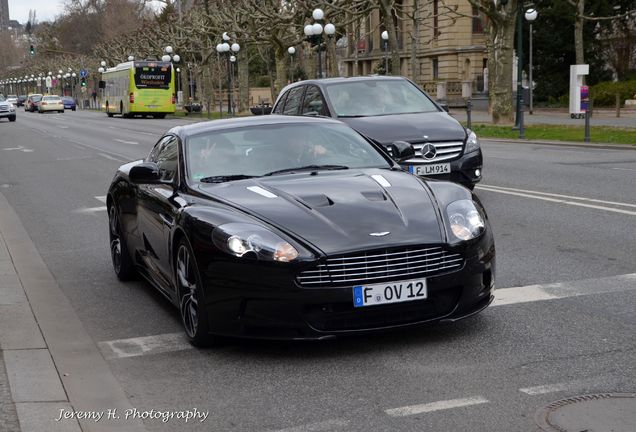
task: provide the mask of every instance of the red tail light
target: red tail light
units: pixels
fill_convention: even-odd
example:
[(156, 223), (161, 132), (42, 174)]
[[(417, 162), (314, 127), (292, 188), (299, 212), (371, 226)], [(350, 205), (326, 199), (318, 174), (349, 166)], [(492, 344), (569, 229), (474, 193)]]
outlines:
[(173, 92), (172, 99), (172, 104), (176, 104), (176, 96)]
[(129, 101), (130, 103), (134, 103), (134, 93), (130, 93), (129, 96)]

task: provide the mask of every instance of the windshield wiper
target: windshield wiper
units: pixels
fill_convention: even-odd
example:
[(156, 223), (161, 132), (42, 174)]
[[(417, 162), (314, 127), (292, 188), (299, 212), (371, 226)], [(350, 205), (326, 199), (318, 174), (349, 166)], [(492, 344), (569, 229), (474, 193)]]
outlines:
[(299, 171), (305, 171), (309, 170), (313, 171), (322, 170), (340, 170), (349, 169), (349, 166), (339, 165), (309, 165), (305, 166), (289, 168), (273, 171), (263, 175), (266, 176), (270, 176), (279, 174), (292, 173)]
[(258, 176), (238, 174), (233, 175), (225, 175), (205, 177), (199, 180), (200, 182), (207, 183), (221, 183), (236, 180), (240, 180), (254, 178)]

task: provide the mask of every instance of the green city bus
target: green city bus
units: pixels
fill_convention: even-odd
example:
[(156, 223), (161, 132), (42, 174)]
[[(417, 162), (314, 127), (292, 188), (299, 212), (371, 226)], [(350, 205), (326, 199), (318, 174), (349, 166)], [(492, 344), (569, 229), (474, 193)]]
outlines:
[(109, 118), (116, 114), (120, 114), (124, 117), (132, 117), (136, 115), (149, 116), (156, 118), (163, 118), (168, 114), (176, 111), (175, 77), (171, 62), (149, 61), (129, 61), (107, 69), (102, 75), (102, 82), (99, 86), (103, 88), (102, 105)]

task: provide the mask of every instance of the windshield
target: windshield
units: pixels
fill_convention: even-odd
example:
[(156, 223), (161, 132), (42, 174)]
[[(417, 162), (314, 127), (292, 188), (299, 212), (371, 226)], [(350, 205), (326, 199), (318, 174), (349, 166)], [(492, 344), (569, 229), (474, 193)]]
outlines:
[(0, 102), (6, 101), (5, 100), (5, 99), (3, 95), (0, 95)]
[(33, 95), (32, 97), (31, 95), (31, 100), (34, 102), (40, 101), (42, 98), (42, 96), (37, 95)]
[(438, 111), (437, 107), (425, 94), (409, 81), (405, 80), (366, 80), (327, 84), (325, 89), (338, 117), (373, 116)]
[(166, 89), (169, 88), (171, 80), (171, 67), (170, 63), (161, 63), (135, 64), (134, 80), (137, 88), (162, 88)]
[(284, 174), (291, 169), (311, 166), (317, 170), (374, 167), (388, 168), (390, 164), (376, 149), (357, 133), (345, 125), (333, 124), (306, 124), (295, 124), (260, 125), (233, 129), (211, 131), (189, 137), (185, 142), (188, 177), (196, 182), (211, 177), (227, 177), (224, 181), (256, 176)]

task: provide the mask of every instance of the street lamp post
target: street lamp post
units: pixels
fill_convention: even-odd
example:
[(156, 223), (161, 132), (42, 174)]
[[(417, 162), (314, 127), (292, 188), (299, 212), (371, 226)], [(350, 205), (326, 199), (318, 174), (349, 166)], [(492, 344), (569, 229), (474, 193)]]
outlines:
[(515, 126), (519, 128), (519, 138), (521, 139), (525, 138), (525, 134), (523, 120), (523, 89), (522, 85), (523, 61), (523, 30), (524, 8), (523, 1), (517, 1), (517, 54), (518, 58), (517, 71), (517, 113), (516, 124)]
[(383, 41), (384, 55), (385, 71), (385, 75), (388, 75), (388, 40), (389, 38), (388, 31), (384, 30), (381, 34), (381, 37)]
[[(179, 63), (181, 59), (179, 55), (175, 53), (172, 46), (166, 46), (164, 49), (164, 54), (162, 57), (162, 61), (167, 62), (171, 62), (171, 70), (175, 70), (174, 63)], [(134, 61), (134, 57), (129, 55), (128, 61)], [(180, 101), (181, 99), (177, 93), (177, 100)], [(175, 78), (176, 78), (178, 83), (178, 73)], [(178, 71), (178, 67), (177, 69), (176, 73)]]
[[(317, 41), (318, 69), (318, 79), (323, 77), (321, 56), (322, 46), (322, 36), (323, 30), (330, 38), (335, 32), (335, 26), (329, 22), (324, 26), (318, 22), (314, 22), (313, 24), (309, 24), (304, 27), (304, 33), (312, 43), (313, 42)], [(312, 16), (315, 21), (324, 21), (324, 10), (317, 8), (312, 11)]]
[[(99, 66), (98, 71), (100, 74), (100, 82), (104, 81), (102, 75), (106, 70), (107, 65), (106, 61), (101, 60), (100, 64), (100, 68)], [(104, 89), (102, 84), (98, 87), (100, 88), (100, 92), (99, 109), (101, 111), (104, 95)]]
[(223, 32), (222, 38), (224, 42), (217, 45), (216, 49), (219, 55), (225, 55), (227, 60), (228, 85), (228, 89), (227, 93), (228, 97), (228, 116), (234, 116), (234, 106), (232, 102), (232, 88), (233, 84), (232, 79), (233, 65), (236, 61), (236, 56), (233, 54), (237, 54), (240, 50), (240, 46), (237, 42), (230, 44), (229, 42), (231, 38), (226, 32)]
[(532, 115), (533, 113), (533, 29), (533, 21), (537, 18), (538, 14), (537, 10), (533, 8), (529, 8), (525, 13), (525, 17), (529, 24), (529, 114)]
[(288, 50), (287, 50), (290, 56), (290, 72), (291, 80), (290, 80), (293, 84), (294, 80), (294, 69), (293, 71), (294, 66), (294, 62), (293, 60), (295, 52), (296, 52), (295, 47), (289, 47)]

